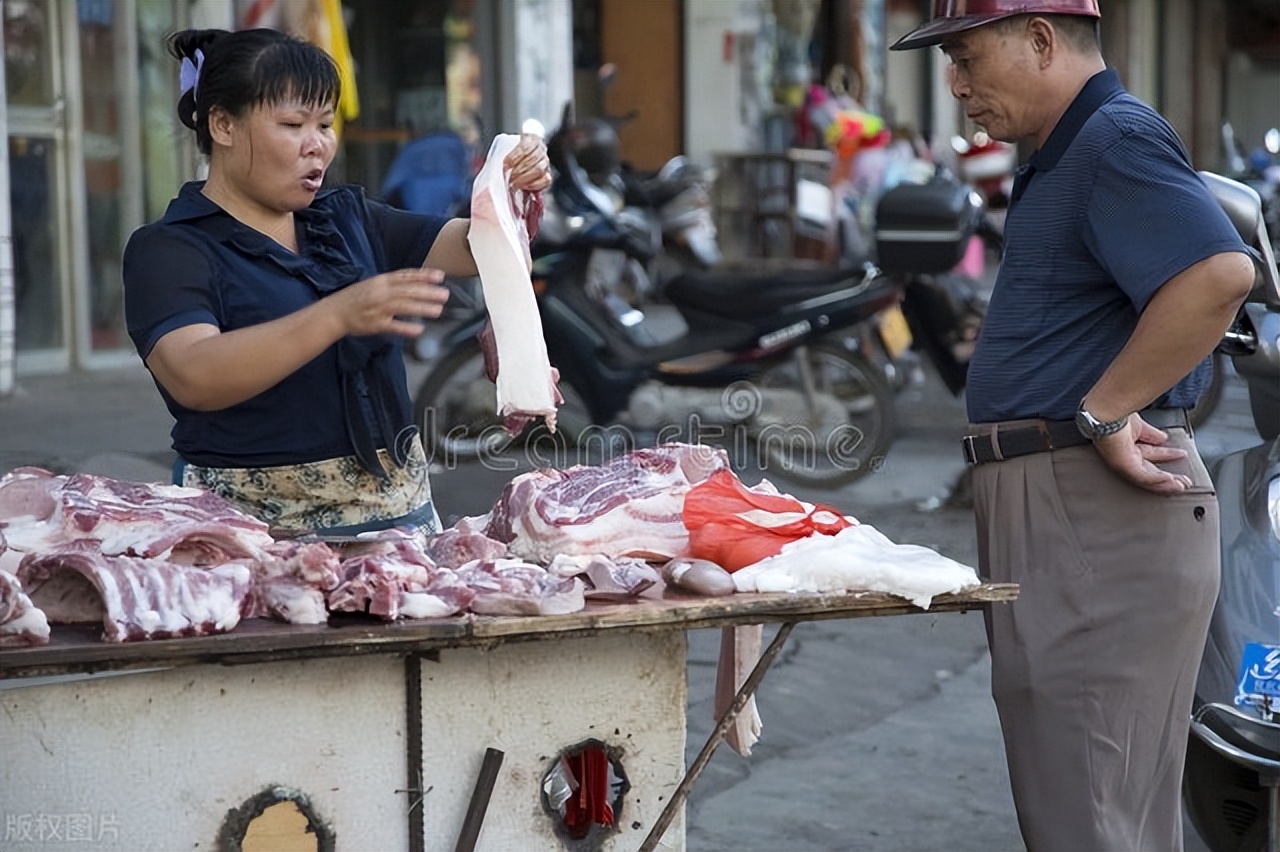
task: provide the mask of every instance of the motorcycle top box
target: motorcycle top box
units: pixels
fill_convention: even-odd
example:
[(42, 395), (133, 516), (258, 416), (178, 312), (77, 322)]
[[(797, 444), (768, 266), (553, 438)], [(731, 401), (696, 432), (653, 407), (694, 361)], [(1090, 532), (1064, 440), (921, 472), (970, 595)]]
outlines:
[(963, 257), (971, 237), (976, 233), (982, 210), (982, 201), (968, 186), (946, 177), (939, 177), (924, 184), (899, 184), (882, 194), (876, 209), (876, 232), (877, 264), (885, 273), (943, 273), (955, 267)]

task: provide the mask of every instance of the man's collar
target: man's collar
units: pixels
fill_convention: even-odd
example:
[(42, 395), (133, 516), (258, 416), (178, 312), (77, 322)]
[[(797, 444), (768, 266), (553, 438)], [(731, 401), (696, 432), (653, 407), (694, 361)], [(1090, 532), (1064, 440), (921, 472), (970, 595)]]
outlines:
[(1096, 110), (1111, 99), (1125, 91), (1117, 73), (1108, 68), (1095, 74), (1089, 79), (1063, 115), (1044, 144), (1032, 154), (1028, 161), (1035, 171), (1047, 171), (1054, 167), (1069, 147), (1081, 129)]

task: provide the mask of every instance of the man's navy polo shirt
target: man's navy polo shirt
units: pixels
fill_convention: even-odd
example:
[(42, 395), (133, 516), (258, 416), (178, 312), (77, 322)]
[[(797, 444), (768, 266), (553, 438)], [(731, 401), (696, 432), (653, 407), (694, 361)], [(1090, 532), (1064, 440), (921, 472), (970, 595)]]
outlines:
[[(446, 219), (403, 212), (366, 199), (358, 188), (342, 187), (320, 193), (308, 209), (294, 213), (300, 252), (296, 255), (259, 232), (235, 220), (202, 194), (202, 182), (186, 183), (160, 221), (140, 228), (130, 237), (122, 260), (128, 330), (144, 361), (158, 340), (170, 331), (192, 324), (211, 324), (226, 332), (271, 321), (313, 304), (325, 294), (383, 272), (421, 266)], [(342, 398), (338, 346), (334, 345), (277, 385), (244, 402), (220, 411), (193, 411), (180, 405), (156, 383), (176, 423), (172, 432), (174, 449), (187, 463), (215, 467), (254, 467), (304, 463), (353, 454)], [(379, 380), (395, 392), (394, 408), (410, 412), (404, 361), (397, 346), (392, 354), (378, 359)]]
[[(1241, 238), (1197, 174), (1176, 134), (1158, 113), (1124, 91), (1116, 72), (1106, 69), (1090, 79), (1045, 142), (1018, 174), (1006, 223), (1004, 256), (968, 375), (967, 404), (970, 422), (985, 423), (1027, 418), (1071, 420), (1079, 404), (1131, 336), (1141, 312), (1161, 285), (1196, 263), (1221, 252), (1246, 251)], [(1160, 407), (1192, 407), (1208, 379), (1208, 361), (1154, 403)]]

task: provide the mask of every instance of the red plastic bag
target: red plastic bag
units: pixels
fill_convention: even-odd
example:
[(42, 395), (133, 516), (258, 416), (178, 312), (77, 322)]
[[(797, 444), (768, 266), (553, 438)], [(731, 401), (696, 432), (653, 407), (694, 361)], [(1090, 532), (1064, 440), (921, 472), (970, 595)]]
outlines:
[(785, 544), (816, 534), (833, 535), (854, 524), (837, 510), (818, 505), (811, 508), (792, 496), (749, 489), (730, 470), (719, 470), (686, 493), (683, 510), (683, 521), (690, 534), (690, 550), (693, 557), (710, 560), (732, 572), (779, 553)]

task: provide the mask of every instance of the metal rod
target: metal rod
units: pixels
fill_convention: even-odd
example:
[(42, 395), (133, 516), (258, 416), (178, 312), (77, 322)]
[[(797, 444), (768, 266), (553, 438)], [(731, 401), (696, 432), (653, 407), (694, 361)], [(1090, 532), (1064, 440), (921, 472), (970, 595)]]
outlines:
[(677, 787), (669, 801), (640, 847), (639, 852), (653, 852), (663, 835), (687, 797), (692, 786), (700, 776), (736, 718), (754, 694), (761, 680), (780, 652), (785, 641), (797, 622), (788, 621), (783, 623), (776, 635), (736, 694), (733, 702), (713, 730), (704, 746)]
[(487, 748), (480, 771), (454, 852), (473, 852), (476, 844), (505, 753), (493, 748)]
[(407, 768), (406, 793), (409, 798), (408, 816), (409, 852), (425, 852), (424, 786), (423, 777), (422, 659), (418, 654), (408, 654), (405, 659), (406, 707)]
[(818, 407), (816, 396), (817, 390), (815, 385), (813, 373), (809, 358), (809, 350), (807, 346), (801, 345), (796, 348), (794, 355), (797, 364), (802, 391), (809, 416), (811, 422), (816, 422)]

